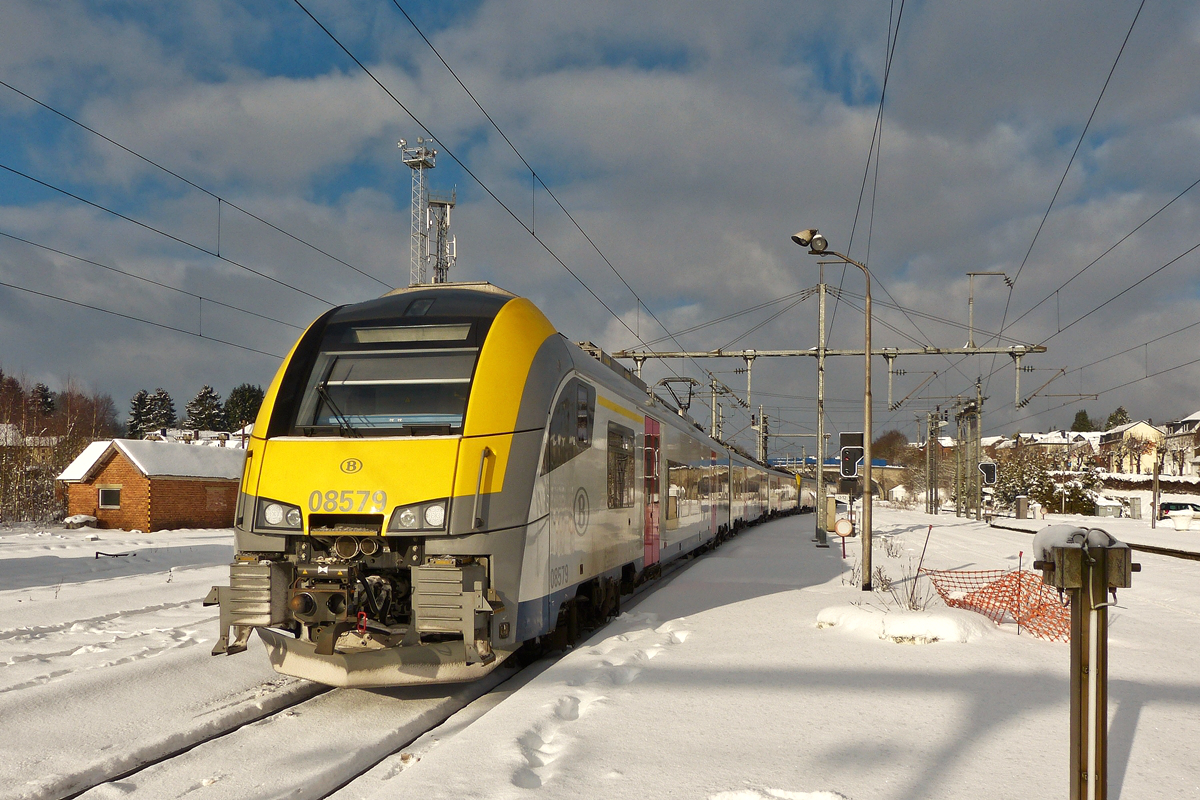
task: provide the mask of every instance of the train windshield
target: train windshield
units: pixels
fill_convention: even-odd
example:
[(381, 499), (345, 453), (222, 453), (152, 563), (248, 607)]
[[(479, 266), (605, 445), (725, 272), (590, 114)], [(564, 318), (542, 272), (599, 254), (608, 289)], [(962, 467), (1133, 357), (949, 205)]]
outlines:
[(444, 435), (461, 432), (479, 348), (471, 336), (471, 323), (454, 324), (392, 326), (370, 325), (331, 325), (326, 332), (298, 408), (293, 433), (312, 436)]

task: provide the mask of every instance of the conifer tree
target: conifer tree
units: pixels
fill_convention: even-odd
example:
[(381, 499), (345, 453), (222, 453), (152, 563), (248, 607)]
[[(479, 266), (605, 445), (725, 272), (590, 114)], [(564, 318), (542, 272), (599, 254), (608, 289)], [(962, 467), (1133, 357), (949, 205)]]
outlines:
[(1087, 432), (1095, 430), (1095, 424), (1089, 417), (1086, 410), (1079, 410), (1076, 415), (1072, 424), (1071, 431), (1076, 432)]
[(231, 430), (236, 431), (255, 420), (264, 397), (264, 392), (261, 386), (244, 383), (231, 390), (229, 395), (225, 402), (224, 411), (225, 420)]
[(151, 395), (143, 389), (137, 392), (131, 400), (130, 415), (126, 422), (127, 436), (133, 439), (142, 439), (153, 427), (150, 420), (151, 412)]
[(183, 426), (192, 430), (223, 430), (224, 426), (223, 419), (222, 400), (219, 394), (209, 385), (204, 385), (195, 397), (186, 406), (187, 417)]
[(149, 418), (150, 430), (164, 429), (174, 427), (177, 421), (177, 415), (173, 400), (165, 389), (158, 387), (150, 397), (149, 412)]
[(1122, 425), (1130, 424), (1131, 420), (1127, 411), (1123, 406), (1119, 406), (1116, 410), (1110, 414), (1106, 422), (1105, 430), (1111, 430)]
[(30, 410), (36, 415), (45, 417), (53, 414), (55, 407), (54, 393), (43, 383), (39, 382), (34, 386), (29, 395)]

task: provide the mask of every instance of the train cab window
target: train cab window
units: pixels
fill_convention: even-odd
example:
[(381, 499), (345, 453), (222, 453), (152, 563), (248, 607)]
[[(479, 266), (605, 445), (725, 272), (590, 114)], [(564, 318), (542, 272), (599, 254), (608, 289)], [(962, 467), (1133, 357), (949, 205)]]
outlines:
[(595, 399), (595, 388), (578, 379), (571, 379), (561, 392), (552, 412), (547, 445), (543, 466), (543, 473), (549, 472), (564, 464), (590, 448), (594, 423)]
[(478, 336), (471, 321), (445, 324), (412, 324), (392, 325), (375, 323), (330, 325), (315, 357), (296, 415), (293, 432), (308, 435), (376, 436), (451, 434), (461, 432), (479, 349)]
[(634, 431), (611, 422), (608, 426), (607, 441), (607, 464), (608, 508), (632, 507), (634, 503)]

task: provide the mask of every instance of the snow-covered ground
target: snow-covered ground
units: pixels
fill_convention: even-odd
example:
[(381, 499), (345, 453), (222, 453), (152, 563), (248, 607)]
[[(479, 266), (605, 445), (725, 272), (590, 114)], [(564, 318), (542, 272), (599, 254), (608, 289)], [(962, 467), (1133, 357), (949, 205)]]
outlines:
[[(613, 623), (555, 662), (543, 661), (335, 792), (336, 798), (683, 797), (734, 800), (777, 798), (1020, 798), (1065, 796), (1067, 785), (1069, 646), (1036, 639), (972, 613), (945, 609), (921, 579), (916, 595), (931, 597), (924, 612), (902, 612), (891, 591), (864, 593), (851, 584), (861, 542), (819, 551), (811, 544), (812, 516), (799, 516), (753, 528), (665, 580)], [(216, 612), (198, 604), (210, 584), (223, 582), (232, 538), (227, 530), (135, 534), (25, 529), (0, 532), (0, 709), (7, 758), (0, 760), (0, 797), (40, 797), (89, 783), (79, 775), (115, 774), (237, 714), (250, 719), (315, 693), (312, 687), (273, 674), (259, 645), (236, 657), (210, 658)], [(1138, 552), (1143, 568), (1110, 615), (1110, 798), (1200, 797), (1200, 679), (1193, 666), (1200, 647), (1200, 563)], [(384, 754), (407, 742), (415, 702), (437, 703), (427, 688), (421, 693), (336, 690), (245, 729), (276, 745), (274, 760), (257, 745), (202, 746), (189, 753), (186, 769), (167, 761), (138, 776), (97, 788), (87, 797), (321, 797), (345, 782), (340, 776), (360, 748)], [(907, 595), (930, 523), (926, 568), (1015, 569), (1021, 551), (1029, 568), (1031, 536), (954, 518), (883, 508), (875, 512), (875, 565), (882, 568), (898, 597)], [(308, 741), (304, 719), (322, 720), (323, 750)], [(95, 551), (136, 555), (95, 559)]]

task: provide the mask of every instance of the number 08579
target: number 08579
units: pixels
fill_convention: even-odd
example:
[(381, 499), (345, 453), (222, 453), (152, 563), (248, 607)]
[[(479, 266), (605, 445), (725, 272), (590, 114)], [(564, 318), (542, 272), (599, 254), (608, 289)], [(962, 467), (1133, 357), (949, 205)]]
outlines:
[(310, 512), (344, 513), (383, 512), (387, 505), (387, 493), (381, 490), (326, 490), (314, 490), (310, 495), (308, 505)]

